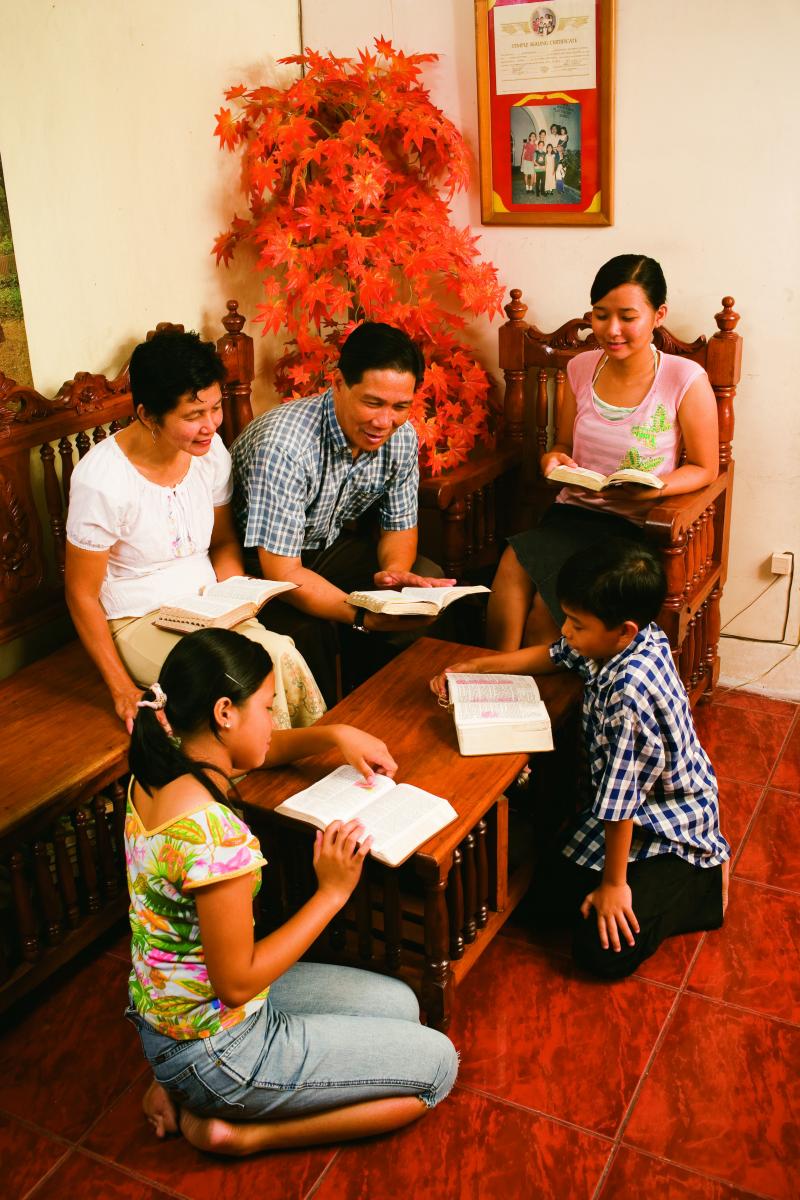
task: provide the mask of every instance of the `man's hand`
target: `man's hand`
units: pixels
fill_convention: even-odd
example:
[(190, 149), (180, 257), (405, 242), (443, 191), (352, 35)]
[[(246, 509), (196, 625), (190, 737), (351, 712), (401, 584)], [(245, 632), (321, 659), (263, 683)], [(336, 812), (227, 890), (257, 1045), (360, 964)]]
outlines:
[(377, 613), (366, 609), (364, 616), (364, 628), (371, 632), (393, 633), (402, 632), (409, 632), (430, 627), (438, 618), (438, 614), (428, 616), (418, 615), (400, 616), (391, 614)]
[(626, 884), (612, 884), (604, 882), (585, 897), (580, 910), (584, 918), (588, 918), (593, 907), (596, 912), (600, 942), (604, 949), (611, 948), (618, 953), (621, 949), (620, 932), (630, 947), (635, 944), (634, 933), (639, 933), (639, 924), (632, 907), (632, 895), (630, 887)]
[(424, 577), (408, 571), (394, 570), (377, 571), (374, 576), (374, 580), (376, 588), (431, 587), (449, 587), (457, 584), (455, 579)]

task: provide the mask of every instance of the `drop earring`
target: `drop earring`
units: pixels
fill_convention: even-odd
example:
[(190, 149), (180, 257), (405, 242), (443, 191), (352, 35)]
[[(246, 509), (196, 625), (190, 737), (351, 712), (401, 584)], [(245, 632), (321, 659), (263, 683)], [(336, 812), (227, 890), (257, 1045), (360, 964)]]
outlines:
[(157, 438), (157, 429), (154, 425), (151, 429), (151, 436), (154, 443), (156, 442)]

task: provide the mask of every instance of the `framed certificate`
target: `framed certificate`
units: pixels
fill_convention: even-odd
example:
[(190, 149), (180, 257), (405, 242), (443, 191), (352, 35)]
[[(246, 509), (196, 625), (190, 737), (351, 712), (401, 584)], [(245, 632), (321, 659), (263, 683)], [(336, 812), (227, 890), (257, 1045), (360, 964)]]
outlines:
[(615, 0), (475, 0), (482, 220), (484, 224), (609, 225), (613, 223), (614, 48)]

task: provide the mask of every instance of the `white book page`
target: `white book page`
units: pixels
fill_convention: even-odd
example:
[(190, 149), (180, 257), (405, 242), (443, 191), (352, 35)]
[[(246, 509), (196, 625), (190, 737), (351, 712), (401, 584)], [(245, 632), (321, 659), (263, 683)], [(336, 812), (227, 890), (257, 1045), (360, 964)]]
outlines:
[(204, 595), (193, 595), (179, 598), (164, 607), (165, 612), (182, 610), (208, 618), (212, 618), (226, 614), (234, 607), (239, 605), (234, 605), (227, 599), (217, 599), (212, 596)]
[(276, 811), (281, 812), (284, 808), (310, 815), (323, 828), (335, 820), (346, 821), (360, 815), (362, 809), (387, 792), (392, 792), (397, 788), (393, 780), (386, 776), (375, 775), (369, 783), (353, 766), (345, 765), (336, 769), (318, 782), (288, 798)]
[(403, 857), (406, 852), (412, 850), (457, 816), (456, 810), (444, 799), (409, 784), (400, 784), (389, 794), (375, 800), (361, 816), (367, 831), (374, 839), (374, 849), (393, 859)]
[(549, 723), (549, 718), (533, 677), (498, 674), (447, 674), (449, 695), (454, 707), (456, 719), (459, 725), (492, 722), (510, 723), (523, 721), (545, 728)]
[(283, 591), (294, 585), (287, 585), (286, 583), (235, 576), (205, 588), (203, 597), (226, 602), (229, 609), (242, 603), (251, 603), (258, 604), (260, 600), (270, 595), (275, 591)]

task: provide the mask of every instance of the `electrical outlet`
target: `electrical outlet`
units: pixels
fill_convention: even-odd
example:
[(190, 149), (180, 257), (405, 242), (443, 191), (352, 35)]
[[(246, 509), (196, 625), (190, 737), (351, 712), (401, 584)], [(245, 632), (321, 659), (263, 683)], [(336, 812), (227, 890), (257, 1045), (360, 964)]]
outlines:
[(773, 552), (771, 559), (771, 572), (775, 575), (787, 575), (791, 573), (793, 562), (793, 556), (792, 552)]

